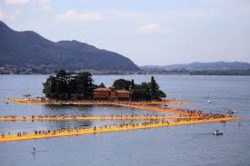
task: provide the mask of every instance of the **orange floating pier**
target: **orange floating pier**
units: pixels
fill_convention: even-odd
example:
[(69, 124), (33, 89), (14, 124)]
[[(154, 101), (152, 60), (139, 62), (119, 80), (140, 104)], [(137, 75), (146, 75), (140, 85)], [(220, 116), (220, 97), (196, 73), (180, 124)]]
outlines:
[(146, 105), (141, 105), (125, 104), (120, 104), (118, 103), (116, 104), (117, 106), (126, 107), (140, 109), (155, 111), (164, 112), (177, 114), (186, 115), (190, 115), (190, 112), (183, 110), (174, 109), (170, 108), (165, 108), (152, 106)]
[(0, 117), (0, 121), (72, 121), (91, 120), (153, 120), (172, 119), (194, 119), (198, 117), (194, 117), (176, 116), (97, 116), (93, 117), (75, 116), (58, 117), (40, 116), (25, 117), (7, 116), (3, 116), (5, 117)]
[(125, 102), (119, 101), (104, 101), (86, 100), (82, 100), (74, 101), (68, 100), (66, 101), (49, 99), (39, 98), (29, 99), (31, 98), (5, 98), (4, 101), (14, 103), (20, 104), (35, 105), (97, 105), (118, 106), (122, 104), (135, 105), (160, 105), (165, 104), (163, 105), (172, 104), (189, 104), (192, 102), (179, 101), (175, 100), (171, 100), (151, 101), (147, 102), (141, 101), (143, 102), (123, 101)]
[(3, 100), (7, 101), (5, 102), (10, 102), (19, 104), (36, 105), (83, 105), (87, 105), (106, 106), (113, 106), (126, 107), (140, 109), (155, 111), (157, 111), (171, 113), (186, 115), (190, 115), (190, 113), (184, 110), (173, 109), (169, 108), (164, 108), (152, 106), (149, 105), (171, 104), (189, 104), (192, 102), (185, 102), (173, 100), (154, 101), (148, 102), (126, 102), (106, 101), (63, 101), (53, 100), (39, 99), (35, 99), (15, 98), (7, 98)]
[(177, 109), (168, 108), (164, 108), (151, 105), (174, 104), (188, 104), (191, 102), (184, 102), (172, 100), (155, 101), (147, 102), (124, 102), (102, 101), (67, 101), (49, 100), (41, 98), (36, 99), (12, 98), (8, 98), (4, 101), (21, 104), (36, 105), (90, 105), (111, 106), (126, 107), (147, 110), (165, 112), (179, 114), (180, 116), (138, 116), (97, 116), (93, 117), (75, 116), (58, 117), (56, 116), (38, 116), (24, 117), (8, 116), (0, 117), (0, 121), (67, 121), (74, 120), (72, 121), (81, 120), (146, 120), (146, 122), (139, 124), (127, 124), (112, 126), (96, 127), (88, 129), (71, 129), (65, 130), (65, 129), (50, 131), (34, 131), (34, 133), (19, 133), (16, 135), (4, 135), (0, 136), (0, 142), (19, 141), (23, 140), (36, 139), (55, 137), (77, 135), (92, 134), (110, 132), (124, 131), (142, 129), (183, 125), (199, 124), (204, 123), (223, 122), (235, 120), (239, 120), (240, 118), (228, 116), (222, 114), (216, 113), (204, 113), (201, 111), (193, 111)]
[(102, 133), (109, 132), (126, 131), (130, 130), (145, 129), (152, 128), (165, 127), (172, 126), (185, 125), (198, 124), (205, 123), (222, 122), (235, 120), (239, 120), (239, 118), (231, 117), (227, 117), (225, 118), (212, 119), (194, 120), (185, 121), (171, 122), (151, 122), (140, 124), (130, 125), (132, 124), (126, 125), (122, 125), (116, 126), (95, 128), (85, 129), (77, 129), (58, 131), (49, 131), (38, 133), (33, 133), (18, 135), (5, 135), (7, 136), (2, 135), (0, 138), (0, 142), (20, 141), (24, 140), (37, 139), (48, 138), (52, 137), (69, 136), (77, 135), (92, 134)]

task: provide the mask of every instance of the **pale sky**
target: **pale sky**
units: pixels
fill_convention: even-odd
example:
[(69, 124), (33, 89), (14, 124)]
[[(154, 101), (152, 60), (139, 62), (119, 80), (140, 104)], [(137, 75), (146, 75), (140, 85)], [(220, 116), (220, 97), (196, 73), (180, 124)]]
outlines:
[(139, 65), (163, 65), (181, 63), (188, 63), (196, 61), (206, 62), (221, 61), (243, 61), (250, 62), (250, 0), (122, 0), (18, 0), (0, 0), (0, 19), (9, 25), (12, 29), (20, 31), (27, 30), (32, 30), (37, 32), (46, 38), (53, 41), (66, 40), (76, 40), (90, 44), (102, 49), (105, 49), (117, 52), (129, 58)]

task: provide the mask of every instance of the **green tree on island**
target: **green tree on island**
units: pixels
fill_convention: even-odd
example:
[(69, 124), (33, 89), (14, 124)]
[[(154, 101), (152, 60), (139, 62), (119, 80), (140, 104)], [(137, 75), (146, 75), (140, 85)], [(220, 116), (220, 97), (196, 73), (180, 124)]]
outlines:
[(49, 77), (45, 83), (43, 85), (44, 87), (43, 92), (47, 98), (57, 98), (56, 93), (56, 80), (54, 79), (57, 79), (53, 76), (49, 76)]
[(76, 76), (75, 80), (76, 78), (77, 86), (77, 93), (80, 95), (81, 94), (84, 96), (81, 98), (85, 99), (90, 100), (88, 99), (93, 99), (93, 92), (94, 88), (93, 81), (91, 73), (87, 72), (82, 72), (84, 73), (80, 73)]
[(119, 79), (115, 81), (114, 80), (113, 86), (115, 89), (120, 90), (129, 90), (131, 83), (131, 81), (123, 79)]
[(133, 78), (131, 81), (130, 89), (134, 89), (135, 88), (135, 84)]
[(94, 90), (95, 86), (93, 83), (92, 75), (90, 73), (86, 72), (79, 73), (78, 75), (74, 76), (70, 74), (65, 72), (64, 70), (60, 70), (56, 75), (57, 76), (50, 76), (47, 80), (43, 85), (44, 85), (43, 91), (46, 97), (51, 99), (66, 100), (76, 100), (80, 99), (89, 100), (93, 98), (93, 88)]
[(140, 83), (142, 84), (138, 84), (132, 83), (134, 84), (132, 89), (131, 90), (131, 100), (138, 100), (136, 101), (143, 100), (149, 100), (147, 101), (154, 100), (159, 100), (166, 97), (166, 94), (162, 91), (159, 88), (159, 86), (155, 80), (154, 77), (151, 77), (151, 81), (150, 83), (144, 82)]
[(98, 87), (101, 88), (106, 88), (105, 84), (102, 82), (101, 83)]
[(159, 86), (155, 80), (153, 76), (151, 78), (150, 87), (152, 100), (158, 100), (162, 98), (166, 98), (166, 94), (162, 91), (159, 89)]
[(150, 91), (152, 99), (157, 99), (158, 98), (157, 95), (157, 91), (159, 88), (159, 87), (155, 80), (153, 76), (151, 77), (150, 90)]

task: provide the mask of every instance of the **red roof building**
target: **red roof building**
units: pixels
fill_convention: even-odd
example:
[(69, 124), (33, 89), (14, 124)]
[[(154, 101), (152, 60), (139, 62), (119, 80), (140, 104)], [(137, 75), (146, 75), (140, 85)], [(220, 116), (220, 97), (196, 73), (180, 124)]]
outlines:
[(130, 92), (126, 90), (116, 90), (116, 96), (118, 100), (128, 100), (130, 97)]
[(94, 99), (108, 100), (110, 97), (111, 93), (111, 89), (107, 88), (98, 88), (94, 89)]
[(130, 96), (130, 92), (126, 90), (118, 90), (107, 88), (98, 88), (94, 89), (94, 99), (99, 100), (129, 100)]

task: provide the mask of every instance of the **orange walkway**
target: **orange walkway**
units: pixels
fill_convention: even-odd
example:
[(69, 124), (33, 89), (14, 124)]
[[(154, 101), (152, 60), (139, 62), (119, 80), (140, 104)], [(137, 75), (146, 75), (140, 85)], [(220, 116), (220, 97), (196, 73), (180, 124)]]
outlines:
[(19, 141), (23, 140), (36, 139), (47, 138), (54, 137), (67, 136), (78, 135), (89, 134), (100, 133), (109, 132), (124, 131), (140, 129), (154, 128), (161, 127), (173, 126), (182, 125), (187, 125), (205, 123), (219, 122), (224, 121), (239, 120), (239, 118), (228, 117), (226, 118), (211, 119), (199, 120), (184, 121), (176, 122), (164, 122), (154, 123), (144, 124), (132, 125), (118, 126), (106, 127), (85, 129), (73, 130), (69, 130), (52, 132), (48, 132), (40, 134), (36, 134), (32, 133), (28, 134), (25, 134), (21, 136), (13, 135), (1, 136), (0, 138), (0, 142)]
[(155, 111), (157, 111), (171, 113), (179, 114), (184, 115), (190, 115), (190, 113), (188, 111), (175, 109), (169, 108), (165, 108), (152, 106), (146, 105), (140, 105), (124, 104), (118, 104), (118, 103), (115, 105), (123, 107), (127, 107), (141, 109)]
[(6, 116), (4, 117), (0, 117), (0, 121), (63, 121), (88, 120), (153, 120), (172, 119), (194, 119), (197, 117), (190, 117), (172, 116), (106, 116), (88, 117), (77, 116), (59, 117), (50, 117), (44, 116), (26, 117), (20, 117), (10, 116)]
[(32, 105), (71, 105), (108, 105), (112, 106), (113, 105), (115, 106), (121, 104), (128, 104), (128, 103), (132, 105), (155, 105), (166, 104), (164, 105), (171, 104), (190, 104), (191, 102), (178, 101), (174, 100), (165, 100), (159, 101), (141, 102), (129, 102), (111, 101), (89, 101), (85, 100), (73, 101), (65, 101), (53, 100), (37, 99), (19, 98), (5, 98), (4, 101), (14, 103)]
[[(144, 102), (121, 102), (99, 101), (65, 101), (47, 100), (37, 99), (9, 98), (4, 100), (7, 102), (11, 102), (21, 104), (33, 104), (35, 105), (40, 104), (49, 105), (47, 104), (56, 105), (100, 105), (124, 107), (164, 112), (173, 113), (183, 115), (181, 116), (109, 116), (87, 117), (50, 117), (44, 116), (20, 117), (10, 116), (0, 117), (0, 121), (23, 121), (27, 120), (32, 121), (55, 121), (78, 120), (153, 120), (157, 122), (145, 122), (141, 124), (135, 124), (122, 125), (107, 127), (108, 126), (98, 128), (66, 130), (54, 131), (44, 131), (37, 133), (24, 134), (14, 135), (4, 135), (0, 136), (0, 142), (16, 141), (32, 139), (36, 139), (54, 137), (64, 136), (79, 135), (88, 134), (109, 132), (122, 131), (151, 128), (172, 126), (181, 125), (185, 125), (205, 123), (220, 122), (235, 120), (239, 120), (239, 118), (233, 117), (228, 117), (224, 115), (220, 114), (206, 114), (199, 111), (192, 111), (182, 110), (152, 106), (150, 105), (157, 104), (188, 104), (188, 102), (182, 102), (171, 100), (160, 101)], [(169, 119), (176, 119), (173, 121), (165, 121)]]
[(165, 112), (178, 114), (185, 115), (189, 115), (191, 114), (184, 110), (173, 109), (169, 108), (163, 108), (152, 106), (149, 105), (152, 104), (187, 104), (190, 102), (184, 102), (172, 100), (157, 101), (147, 102), (120, 102), (100, 101), (64, 101), (48, 100), (34, 99), (14, 98), (8, 98), (4, 100), (7, 102), (10, 102), (19, 104), (38, 105), (88, 105), (107, 106), (116, 106), (133, 108), (142, 109), (148, 110), (155, 111)]

